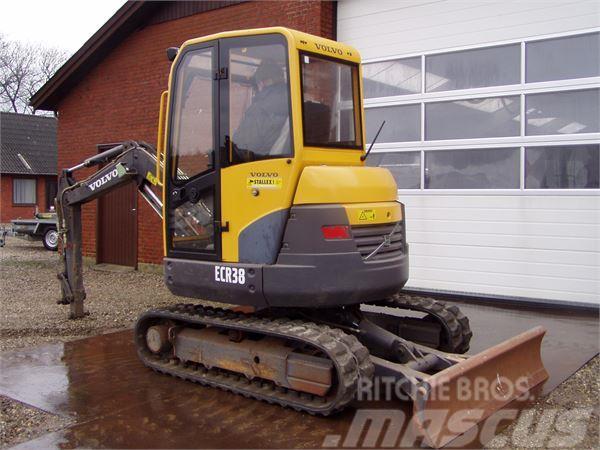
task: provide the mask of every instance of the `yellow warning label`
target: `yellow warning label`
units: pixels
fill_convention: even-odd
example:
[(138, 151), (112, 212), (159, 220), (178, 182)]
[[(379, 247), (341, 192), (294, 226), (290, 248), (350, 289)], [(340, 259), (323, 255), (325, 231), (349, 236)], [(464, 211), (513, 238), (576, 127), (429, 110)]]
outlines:
[(359, 216), (359, 221), (366, 222), (370, 222), (375, 221), (376, 218), (375, 211), (371, 209), (364, 209), (366, 210), (361, 210)]
[(146, 175), (146, 179), (152, 184), (156, 186), (157, 185), (159, 180), (158, 179), (151, 171), (148, 171)]
[(281, 177), (247, 177), (247, 188), (252, 188), (275, 189), (281, 189), (283, 182)]

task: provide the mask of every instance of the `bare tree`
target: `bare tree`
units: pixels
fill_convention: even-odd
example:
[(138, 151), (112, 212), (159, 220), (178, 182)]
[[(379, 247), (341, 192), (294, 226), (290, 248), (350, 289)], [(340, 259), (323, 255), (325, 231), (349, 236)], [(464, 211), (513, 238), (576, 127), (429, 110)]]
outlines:
[(29, 113), (33, 114), (37, 113), (29, 104), (29, 98), (54, 74), (67, 58), (67, 52), (54, 48), (49, 48), (7, 40), (0, 34), (0, 110), (21, 113)]

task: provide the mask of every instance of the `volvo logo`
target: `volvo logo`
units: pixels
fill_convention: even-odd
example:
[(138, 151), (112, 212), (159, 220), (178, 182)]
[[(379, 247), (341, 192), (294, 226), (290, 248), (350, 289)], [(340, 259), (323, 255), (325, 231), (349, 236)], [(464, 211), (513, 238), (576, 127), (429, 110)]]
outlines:
[(90, 190), (94, 191), (98, 188), (99, 188), (111, 180), (111, 179), (119, 177), (119, 173), (117, 168), (116, 168), (104, 175), (100, 178), (89, 183), (87, 185)]
[(316, 48), (319, 50), (334, 54), (343, 55), (343, 51), (341, 49), (333, 47), (333, 46), (326, 45), (315, 43)]
[(383, 237), (383, 241), (382, 243), (384, 247), (388, 247), (391, 245), (392, 241), (391, 242), (392, 236), (392, 234), (388, 235), (386, 235)]
[(382, 248), (386, 247), (390, 247), (392, 244), (392, 237), (396, 232), (399, 228), (402, 222), (398, 222), (389, 234), (383, 236), (383, 241), (368, 255), (364, 258), (364, 260), (368, 260), (379, 252)]

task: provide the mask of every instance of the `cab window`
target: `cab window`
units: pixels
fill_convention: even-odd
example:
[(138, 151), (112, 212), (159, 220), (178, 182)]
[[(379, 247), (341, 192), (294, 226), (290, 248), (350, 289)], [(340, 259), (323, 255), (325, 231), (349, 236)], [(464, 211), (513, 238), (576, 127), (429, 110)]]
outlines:
[(251, 161), (268, 158), (291, 156), (292, 150), (289, 94), (289, 77), (287, 65), (287, 45), (284, 37), (280, 35), (266, 35), (236, 40), (228, 52), (229, 80), (229, 105), (230, 163)]
[(362, 136), (360, 112), (358, 67), (354, 64), (304, 53), (300, 53), (301, 65), (303, 113), (304, 145), (347, 148), (362, 148)]
[(173, 107), (173, 118), (171, 140), (173, 158), (174, 180), (181, 181), (186, 180), (213, 167), (214, 138), (213, 133), (213, 47), (191, 51), (186, 53), (178, 69)]

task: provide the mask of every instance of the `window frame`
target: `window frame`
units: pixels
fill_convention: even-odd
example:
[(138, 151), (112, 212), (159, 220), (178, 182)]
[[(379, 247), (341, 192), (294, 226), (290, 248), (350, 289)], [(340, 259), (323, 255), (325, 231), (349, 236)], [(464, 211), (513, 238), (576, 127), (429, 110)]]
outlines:
[(596, 91), (600, 94), (600, 86), (596, 88), (568, 89), (570, 90), (554, 90), (524, 94), (525, 108), (525, 114), (522, 119), (524, 129), (523, 132), (524, 137), (547, 136), (559, 136), (564, 135), (571, 136), (575, 136), (579, 134), (596, 134), (600, 133), (600, 126), (598, 131), (587, 132), (561, 133), (557, 132), (551, 133), (539, 133), (541, 134), (529, 133), (528, 129), (530, 126), (529, 122), (532, 118), (528, 116), (527, 112), (529, 111), (528, 103), (530, 98), (542, 95), (553, 94), (564, 94), (582, 92)]
[[(520, 180), (521, 150), (517, 145), (512, 147), (477, 148), (461, 149), (430, 150), (424, 153), (423, 161), (424, 167), (423, 189), (428, 192), (433, 191), (445, 190), (476, 191), (480, 190), (489, 191), (503, 190), (512, 191), (519, 189), (520, 187), (521, 180)], [(431, 175), (427, 173), (430, 168), (427, 163), (427, 156), (430, 155), (442, 154), (445, 152), (485, 152), (487, 151), (491, 152), (498, 151), (504, 151), (508, 154), (512, 153), (518, 156), (514, 159), (518, 166), (516, 175), (516, 179), (518, 186), (513, 188), (509, 187), (495, 188), (491, 187), (485, 188), (464, 188), (430, 187), (426, 187), (429, 181), (428, 179)]]
[[(470, 195), (492, 194), (501, 195), (598, 195), (599, 189), (593, 188), (579, 189), (575, 188), (547, 189), (525, 189), (525, 148), (535, 146), (560, 146), (594, 144), (600, 144), (600, 132), (594, 132), (571, 134), (535, 135), (526, 136), (525, 132), (526, 116), (525, 99), (528, 94), (563, 92), (600, 88), (600, 77), (578, 78), (526, 83), (525, 49), (527, 43), (600, 32), (600, 27), (521, 38), (420, 52), (392, 55), (384, 57), (364, 59), (363, 64), (390, 61), (420, 56), (422, 65), (421, 76), (421, 92), (416, 94), (407, 94), (387, 97), (369, 98), (364, 100), (365, 113), (371, 108), (392, 106), (421, 105), (421, 140), (406, 142), (374, 143), (373, 153), (404, 152), (421, 151), (421, 168), (424, 173), (426, 151), (437, 150), (520, 147), (520, 189), (424, 189), (424, 174), (422, 173), (420, 189), (400, 189), (402, 193), (413, 195), (447, 195), (451, 194)], [(425, 92), (425, 56), (466, 50), (495, 47), (517, 43), (521, 44), (521, 78), (518, 84), (435, 92)], [(425, 107), (427, 103), (487, 98), (504, 96), (520, 96), (520, 132), (517, 136), (437, 140), (425, 141)], [(367, 139), (365, 145), (371, 145)]]
[[(188, 47), (178, 58), (175, 67), (173, 67), (174, 78), (172, 84), (174, 92), (177, 88), (182, 76), (181, 66), (189, 54), (204, 50), (211, 49), (212, 53), (213, 74), (212, 87), (213, 147), (213, 167), (197, 173), (186, 179), (181, 179), (177, 177), (178, 163), (178, 155), (174, 150), (174, 136), (175, 114), (170, 114), (167, 132), (167, 163), (165, 169), (171, 183), (175, 186), (181, 187), (188, 183), (194, 179), (212, 172), (216, 172), (219, 148), (218, 130), (219, 117), (218, 92), (217, 81), (214, 77), (214, 73), (218, 70), (217, 68), (219, 57), (219, 48), (218, 41), (209, 41)], [(174, 112), (177, 95), (169, 95), (169, 110)]]
[[(565, 80), (569, 80), (591, 78), (595, 78), (593, 77), (561, 78), (554, 78), (549, 80), (535, 81), (527, 81), (527, 58), (531, 51), (529, 45), (544, 42), (548, 42), (563, 39), (574, 38), (582, 36), (587, 36), (596, 34), (600, 34), (600, 29), (587, 32), (581, 32), (557, 35), (551, 37), (527, 40), (523, 41), (522, 54), (523, 73), (522, 80), (523, 81), (528, 84), (534, 83), (557, 82)], [(596, 76), (600, 76), (600, 72), (599, 74)]]
[[(542, 187), (532, 188), (528, 188), (527, 185), (528, 165), (527, 154), (529, 150), (538, 149), (546, 150), (547, 149), (559, 150), (586, 146), (586, 144), (557, 145), (550, 144), (552, 145), (527, 146), (523, 148), (524, 166), (523, 168), (524, 174), (523, 186), (526, 191), (546, 191), (559, 190), (561, 191), (566, 190), (571, 191), (575, 190), (580, 191), (596, 191), (600, 189), (600, 185), (597, 187), (592, 187), (586, 188), (584, 187), (568, 188), (559, 187), (561, 188), (554, 187), (546, 188)], [(594, 144), (587, 144), (588, 145), (597, 147), (598, 153), (600, 153), (600, 143), (596, 143)]]
[[(451, 51), (443, 50), (445, 51), (424, 54), (423, 65), (425, 69), (425, 73), (421, 75), (423, 79), (422, 89), (422, 93), (434, 93), (449, 92), (462, 91), (474, 89), (482, 89), (491, 88), (499, 86), (510, 86), (518, 84), (521, 80), (522, 65), (523, 61), (519, 54), (519, 66), (517, 68), (517, 72), (520, 80), (514, 83), (500, 84), (494, 84), (486, 86), (477, 86), (469, 88), (434, 90), (428, 90), (427, 80), (428, 59), (438, 56), (449, 56), (459, 54), (464, 54), (480, 50), (491, 50), (518, 46), (519, 42), (512, 42), (514, 43), (488, 45)], [(520, 53), (523, 49), (519, 49), (519, 53)]]
[[(406, 57), (377, 61), (367, 62), (362, 65), (363, 73), (365, 72), (365, 67), (371, 64), (394, 63), (410, 59), (419, 60), (419, 92), (414, 92), (402, 94), (398, 94), (394, 97), (398, 96), (402, 96), (418, 94), (423, 90), (422, 81), (422, 73), (423, 67), (422, 60), (421, 56), (410, 56)], [(363, 91), (365, 96), (365, 100), (368, 100), (380, 98), (392, 97), (393, 96), (376, 97), (378, 96), (367, 97), (367, 91), (365, 87), (365, 78), (363, 75)]]
[(261, 157), (252, 161), (240, 162), (233, 162), (229, 156), (232, 150), (230, 147), (235, 143), (230, 128), (231, 118), (229, 105), (230, 99), (230, 84), (226, 82), (226, 86), (220, 86), (218, 96), (219, 105), (225, 105), (222, 109), (219, 107), (218, 115), (219, 119), (219, 129), (227, 131), (221, 134), (229, 136), (229, 147), (226, 149), (227, 157), (221, 154), (220, 168), (251, 162), (276, 159), (287, 159), (294, 158), (295, 153), (294, 127), (292, 97), (292, 80), (290, 60), (290, 46), (288, 41), (284, 35), (279, 33), (268, 33), (256, 35), (230, 37), (219, 40), (219, 60), (224, 59), (226, 61), (220, 61), (219, 66), (227, 68), (228, 73), (226, 81), (230, 81), (231, 71), (229, 60), (225, 57), (232, 48), (238, 48), (241, 41), (246, 40), (247, 42), (266, 40), (270, 38), (281, 39), (281, 43), (284, 47), (285, 61), (286, 67), (288, 71), (287, 76), (287, 91), (290, 131), (289, 130), (290, 148), (290, 153), (267, 155), (261, 155)]
[[(400, 105), (389, 105), (373, 107), (368, 109), (377, 109), (394, 108), (399, 107), (397, 108), (416, 106), (418, 111), (418, 116), (419, 128), (417, 132), (419, 136), (417, 139), (400, 141), (398, 142), (408, 143), (412, 143), (419, 142), (422, 136), (423, 120), (423, 109), (419, 107), (419, 104), (402, 104)], [(365, 136), (368, 137), (367, 116), (367, 111), (365, 108)], [(379, 136), (377, 141), (381, 144), (388, 144), (394, 141), (389, 141), (385, 142), (381, 136)], [(383, 130), (381, 131), (385, 130), (385, 126)]]
[[(361, 101), (362, 97), (361, 82), (361, 72), (359, 69), (359, 64), (344, 60), (303, 50), (298, 51), (298, 61), (300, 88), (300, 98), (302, 121), (302, 132), (303, 144), (305, 147), (322, 148), (332, 148), (346, 150), (363, 150), (365, 145), (363, 137), (363, 125), (364, 119), (362, 113)], [(306, 130), (304, 118), (304, 97), (303, 68), (302, 58), (304, 55), (343, 64), (349, 66), (356, 71), (357, 77), (357, 91), (355, 96), (353, 92), (353, 102), (355, 122), (354, 127), (355, 139), (359, 144), (352, 146), (348, 145), (315, 143), (307, 142), (306, 137)], [(358, 105), (354, 104), (357, 100)]]
[[(12, 180), (12, 206), (37, 206), (37, 178), (33, 177), (14, 177)], [(17, 202), (15, 198), (15, 182), (24, 180), (33, 181), (34, 185), (33, 196), (34, 198), (32, 203)]]

